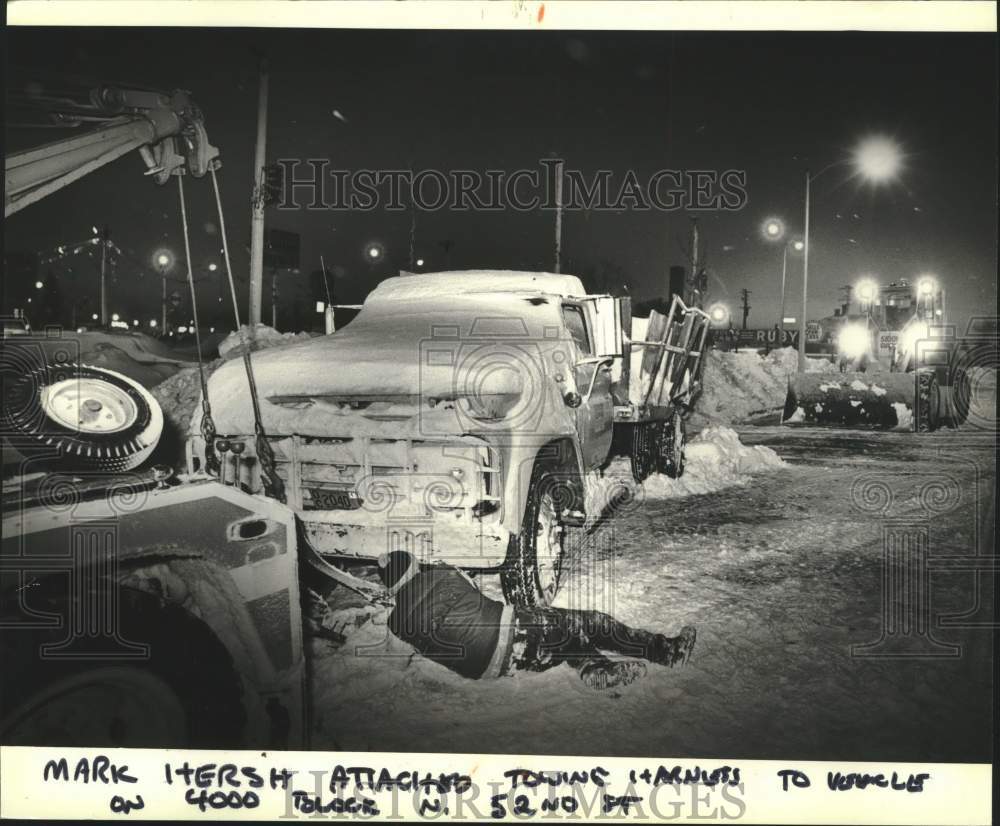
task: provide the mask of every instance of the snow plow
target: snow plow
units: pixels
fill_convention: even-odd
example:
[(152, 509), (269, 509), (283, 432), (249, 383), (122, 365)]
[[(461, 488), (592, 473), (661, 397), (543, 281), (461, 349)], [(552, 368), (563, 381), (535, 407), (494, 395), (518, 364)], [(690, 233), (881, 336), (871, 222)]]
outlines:
[(913, 286), (905, 280), (879, 288), (867, 281), (855, 289), (861, 311), (850, 315), (851, 299), (832, 317), (813, 323), (813, 337), (820, 351), (826, 350), (837, 362), (839, 373), (795, 373), (790, 379), (782, 420), (786, 424), (807, 424), (923, 432), (962, 425), (968, 413), (970, 389), (967, 375), (959, 365), (958, 345), (952, 330), (942, 323), (944, 294), (934, 281), (926, 277)]

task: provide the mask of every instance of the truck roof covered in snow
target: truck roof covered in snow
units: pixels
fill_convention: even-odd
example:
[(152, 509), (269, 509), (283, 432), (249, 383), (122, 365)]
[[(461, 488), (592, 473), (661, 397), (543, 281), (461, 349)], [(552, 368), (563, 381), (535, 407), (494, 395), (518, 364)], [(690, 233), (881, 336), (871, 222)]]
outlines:
[(536, 272), (501, 270), (466, 270), (433, 273), (407, 274), (389, 278), (381, 282), (369, 295), (365, 301), (366, 305), (388, 301), (410, 300), (433, 297), (443, 297), (473, 293), (520, 292), (542, 293), (567, 297), (586, 295), (586, 291), (579, 277), (570, 275)]

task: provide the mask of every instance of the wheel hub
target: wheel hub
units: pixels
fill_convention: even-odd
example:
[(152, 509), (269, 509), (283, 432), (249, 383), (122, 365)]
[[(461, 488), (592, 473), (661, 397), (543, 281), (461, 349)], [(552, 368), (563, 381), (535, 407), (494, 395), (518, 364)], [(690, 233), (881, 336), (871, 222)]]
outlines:
[(67, 379), (42, 389), (42, 409), (53, 420), (64, 426), (91, 434), (117, 433), (131, 426), (138, 416), (137, 407), (126, 391), (107, 383), (85, 379)]

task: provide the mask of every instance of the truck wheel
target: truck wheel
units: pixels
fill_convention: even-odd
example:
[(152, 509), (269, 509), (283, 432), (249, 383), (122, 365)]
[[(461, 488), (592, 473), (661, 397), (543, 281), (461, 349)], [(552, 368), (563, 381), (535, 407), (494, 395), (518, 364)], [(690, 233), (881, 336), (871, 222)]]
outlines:
[(915, 407), (915, 431), (921, 433), (930, 432), (938, 428), (938, 414), (940, 403), (940, 396), (937, 378), (934, 372), (929, 370), (917, 373), (917, 395)]
[(114, 371), (82, 365), (68, 365), (60, 368), (40, 367), (21, 376), (12, 383), (4, 403), (3, 426), (6, 434), (14, 440), (19, 451), (26, 454), (51, 454), (58, 451), (58, 465), (110, 472), (122, 472), (136, 468), (152, 453), (163, 431), (163, 416), (159, 405), (148, 391), (136, 382)]
[[(226, 649), (201, 622), (177, 606), (161, 605), (157, 599), (141, 592), (123, 589), (120, 602), (121, 636), (129, 641), (146, 643), (150, 648), (147, 660), (124, 661), (41, 658), (40, 644), (61, 642), (67, 630), (5, 628), (0, 636), (5, 675), (0, 700), (0, 741), (10, 745), (63, 746), (223, 748), (241, 746), (245, 714), (241, 701), (241, 686)], [(65, 617), (66, 600), (50, 599), (45, 607)], [(29, 597), (33, 609), (44, 601)]]
[(630, 462), (632, 474), (635, 481), (641, 484), (656, 470), (657, 462), (657, 447), (660, 440), (659, 431), (661, 424), (656, 422), (643, 422), (632, 425), (632, 441), (630, 457)]
[(564, 529), (560, 523), (557, 503), (560, 499), (558, 478), (536, 467), (530, 486), (520, 532), (510, 538), (506, 561), (501, 570), (501, 587), (508, 603), (529, 606), (550, 604), (558, 589), (564, 541)]
[(657, 470), (671, 478), (680, 478), (684, 471), (684, 451), (686, 443), (686, 431), (685, 422), (679, 411), (675, 411), (671, 421), (664, 423), (661, 431), (662, 436), (657, 454)]

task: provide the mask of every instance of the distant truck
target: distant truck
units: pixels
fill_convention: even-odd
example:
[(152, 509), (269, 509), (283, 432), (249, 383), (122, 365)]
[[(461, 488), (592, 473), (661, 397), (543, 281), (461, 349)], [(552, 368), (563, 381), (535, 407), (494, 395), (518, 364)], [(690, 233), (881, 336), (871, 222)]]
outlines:
[[(709, 316), (674, 297), (669, 314), (652, 313), (645, 330), (633, 331), (629, 299), (588, 294), (576, 276), (512, 271), (464, 271), (391, 277), (371, 292), (355, 320), (331, 335), (252, 355), (262, 419), (289, 507), (298, 515), (305, 540), (324, 558), (372, 558), (399, 547), (415, 551), (423, 561), (442, 560), (472, 571), (499, 573), (506, 599), (521, 604), (546, 604), (556, 593), (566, 529), (582, 526), (588, 515), (585, 476), (608, 463), (616, 431), (630, 455), (634, 477), (640, 481), (656, 470), (678, 477), (683, 472), (684, 418), (698, 393)], [(209, 450), (221, 461), (221, 476), (251, 493), (263, 489), (254, 444), (254, 419), (245, 370), (234, 360), (212, 375), (208, 392), (219, 439), (207, 446), (198, 414), (192, 422), (188, 451), (189, 471), (196, 473), (207, 467)]]

